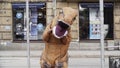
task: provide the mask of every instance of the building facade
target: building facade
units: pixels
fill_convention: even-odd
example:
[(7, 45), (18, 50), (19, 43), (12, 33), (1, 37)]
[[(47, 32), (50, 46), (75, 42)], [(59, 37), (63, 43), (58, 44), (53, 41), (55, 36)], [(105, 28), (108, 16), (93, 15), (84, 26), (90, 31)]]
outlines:
[[(26, 43), (25, 43), (27, 38), (26, 37), (26, 20), (25, 0), (2, 0), (4, 1), (0, 1), (0, 45), (0, 50), (5, 50), (10, 48), (14, 50), (21, 49), (26, 49)], [(96, 0), (83, 0), (85, 1), (79, 0), (57, 0), (56, 7), (56, 12), (57, 14), (61, 7), (71, 7), (77, 10), (78, 11), (78, 15), (71, 28), (72, 28), (72, 41), (78, 43), (78, 42), (82, 43), (86, 41), (93, 43), (97, 41), (99, 43), (100, 35), (100, 31), (99, 12), (99, 2)], [(30, 2), (30, 6), (29, 4), (30, 10), (29, 9), (30, 23), (30, 34), (31, 48), (36, 48), (40, 49), (41, 48), (40, 45), (44, 45), (42, 43), (42, 36), (41, 36), (46, 26), (46, 25), (50, 23), (54, 15), (54, 8), (52, 0), (29, 0)], [(120, 5), (120, 1), (106, 0), (105, 0), (104, 7), (104, 17), (105, 35), (104, 33), (105, 39), (105, 43), (106, 41), (108, 45), (112, 43), (114, 45), (120, 45)], [(39, 44), (40, 43), (42, 44)]]

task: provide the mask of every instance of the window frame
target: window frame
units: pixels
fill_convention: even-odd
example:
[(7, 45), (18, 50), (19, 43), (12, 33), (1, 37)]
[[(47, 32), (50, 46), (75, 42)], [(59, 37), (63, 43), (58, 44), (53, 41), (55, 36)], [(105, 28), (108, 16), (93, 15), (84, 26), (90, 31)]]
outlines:
[[(14, 27), (15, 26), (15, 22), (14, 22), (14, 16), (12, 15), (12, 18), (13, 18), (13, 25), (12, 26), (13, 26), (13, 28), (12, 28), (12, 33), (13, 33), (12, 35), (13, 35), (13, 39), (12, 40), (13, 40), (13, 42), (15, 42), (15, 43), (26, 42), (27, 41), (27, 39), (22, 39), (22, 40), (17, 39), (14, 37), (15, 34), (14, 34), (14, 30), (15, 30)], [(47, 7), (46, 2), (31, 2), (29, 4), (45, 4), (41, 6), (44, 6), (45, 7), (44, 10), (46, 11), (44, 13), (45, 14), (45, 17), (44, 17), (44, 28), (46, 27), (46, 24), (47, 24), (46, 21), (47, 20), (46, 16), (47, 15), (46, 12), (47, 10), (46, 10), (46, 7)], [(42, 39), (36, 39), (36, 40), (32, 40), (30, 39), (30, 42), (33, 42), (34, 43), (34, 42), (42, 42), (43, 41)], [(18, 3), (18, 2), (17, 3), (12, 3), (12, 13), (13, 13), (13, 10), (14, 8), (13, 7), (14, 4), (24, 4), (25, 5), (25, 2)], [(36, 5), (36, 6), (40, 6), (40, 5)], [(37, 10), (37, 13), (38, 13), (38, 10)], [(24, 7), (23, 9), (25, 9)], [(38, 9), (38, 8), (37, 9)], [(43, 20), (42, 20), (43, 21)], [(37, 22), (38, 23), (38, 22)], [(41, 34), (42, 35), (42, 34)]]

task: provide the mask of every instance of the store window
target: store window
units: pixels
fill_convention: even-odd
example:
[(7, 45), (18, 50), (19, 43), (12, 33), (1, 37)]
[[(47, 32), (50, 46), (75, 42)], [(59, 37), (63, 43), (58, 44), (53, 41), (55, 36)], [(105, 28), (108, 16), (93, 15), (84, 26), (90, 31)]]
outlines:
[[(84, 40), (95, 39), (100, 39), (100, 25), (101, 27), (100, 23), (99, 10), (99, 3), (80, 3), (79, 6), (79, 25), (80, 29), (79, 27), (80, 33), (79, 32), (80, 36), (80, 40)], [(104, 38), (107, 39), (113, 39), (113, 3), (104, 3)]]
[[(46, 24), (46, 4), (44, 3), (30, 3), (29, 6), (29, 19), (30, 17), (29, 24), (29, 28), (30, 26), (29, 31), (30, 29), (29, 33), (30, 31), (30, 40), (42, 40), (42, 34), (45, 28)], [(25, 40), (27, 39), (26, 34), (27, 30), (26, 17), (26, 10), (25, 3), (13, 3), (12, 5), (13, 19), (13, 40)]]

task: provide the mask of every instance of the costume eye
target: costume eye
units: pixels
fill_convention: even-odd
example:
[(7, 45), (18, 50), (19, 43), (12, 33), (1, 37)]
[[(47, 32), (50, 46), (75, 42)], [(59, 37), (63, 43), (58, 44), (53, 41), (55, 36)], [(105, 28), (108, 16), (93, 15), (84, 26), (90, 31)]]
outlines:
[(64, 16), (64, 13), (62, 9), (59, 11), (59, 15), (61, 15), (64, 19), (65, 14)]
[(59, 14), (63, 14), (63, 10), (61, 9), (59, 12)]
[(75, 21), (76, 17), (74, 17), (72, 21)]

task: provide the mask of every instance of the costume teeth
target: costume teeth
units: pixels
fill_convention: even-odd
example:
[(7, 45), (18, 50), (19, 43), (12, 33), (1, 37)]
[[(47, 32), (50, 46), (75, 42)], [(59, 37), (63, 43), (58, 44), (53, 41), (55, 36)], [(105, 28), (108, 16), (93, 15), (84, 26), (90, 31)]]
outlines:
[(52, 30), (53, 35), (57, 38), (59, 39), (67, 35), (68, 33), (68, 31), (66, 31), (64, 35), (60, 37), (56, 35), (55, 30), (56, 30), (56, 26), (54, 26)]

